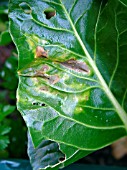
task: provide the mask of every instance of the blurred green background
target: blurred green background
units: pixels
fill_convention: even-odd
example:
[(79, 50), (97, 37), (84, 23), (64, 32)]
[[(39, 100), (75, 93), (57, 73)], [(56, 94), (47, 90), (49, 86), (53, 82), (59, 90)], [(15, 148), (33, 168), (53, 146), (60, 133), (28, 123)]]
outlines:
[(3, 0), (1, 1), (0, 2), (0, 159), (7, 158), (27, 158), (27, 134), (26, 136), (27, 130), (25, 124), (19, 112), (17, 111), (16, 106), (16, 91), (18, 83), (17, 69), (18, 63), (17, 52), (15, 47), (10, 36), (8, 26), (9, 26), (8, 15), (8, 1)]

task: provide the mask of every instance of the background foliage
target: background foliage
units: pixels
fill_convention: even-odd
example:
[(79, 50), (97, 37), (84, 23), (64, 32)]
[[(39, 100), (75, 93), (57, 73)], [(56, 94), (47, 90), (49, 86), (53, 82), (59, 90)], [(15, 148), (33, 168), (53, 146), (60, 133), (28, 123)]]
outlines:
[(8, 1), (1, 1), (0, 4), (0, 159), (7, 158), (19, 158), (23, 157), (25, 158), (27, 157), (26, 152), (26, 145), (27, 141), (26, 132), (26, 128), (24, 123), (19, 113), (16, 108), (16, 91), (18, 83), (18, 79), (17, 70), (18, 63), (17, 52), (10, 36), (10, 34), (8, 28), (9, 23), (8, 18)]

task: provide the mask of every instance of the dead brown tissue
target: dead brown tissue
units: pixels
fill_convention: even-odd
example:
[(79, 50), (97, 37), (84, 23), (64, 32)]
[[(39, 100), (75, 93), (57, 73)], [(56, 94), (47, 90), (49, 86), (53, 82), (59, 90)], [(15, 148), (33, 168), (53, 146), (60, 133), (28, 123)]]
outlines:
[(48, 91), (48, 88), (45, 86), (43, 86), (39, 88), (41, 89), (39, 90), (44, 91)]
[(47, 58), (48, 54), (47, 51), (45, 51), (43, 47), (39, 46), (37, 46), (36, 51), (36, 56), (37, 58), (42, 57)]
[(60, 80), (59, 76), (58, 75), (54, 75), (50, 77), (50, 83), (54, 85), (55, 84)]
[(44, 78), (44, 79), (49, 81), (50, 84), (56, 84), (60, 79), (58, 75), (54, 75), (50, 76), (46, 74), (42, 71), (38, 71), (34, 76), (35, 77), (40, 77)]
[(84, 72), (88, 74), (90, 71), (90, 70), (86, 63), (85, 62), (81, 62), (73, 59), (70, 59), (70, 60), (63, 62), (60, 63), (65, 66), (74, 70), (76, 70), (80, 72)]

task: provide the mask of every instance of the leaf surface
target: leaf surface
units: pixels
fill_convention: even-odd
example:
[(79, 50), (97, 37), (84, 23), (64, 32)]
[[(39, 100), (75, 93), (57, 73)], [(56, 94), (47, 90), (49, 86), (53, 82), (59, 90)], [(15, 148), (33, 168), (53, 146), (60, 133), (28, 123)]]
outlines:
[[(127, 109), (127, 69), (126, 64), (127, 60), (126, 56), (127, 18), (127, 8), (126, 1), (114, 0), (105, 1), (99, 0), (88, 0), (84, 1), (80, 0), (43, 0), (33, 1), (11, 0), (10, 5), (10, 28), (13, 39), (19, 51), (19, 84), (17, 96), (18, 101), (17, 105), (29, 129), (34, 146), (38, 147), (42, 140), (50, 140), (58, 143), (60, 151), (64, 154), (66, 159), (61, 162), (62, 165), (67, 165), (91, 152), (108, 145), (114, 141), (126, 135), (127, 127), (127, 117), (126, 113)], [(51, 11), (50, 18), (46, 14)]]
[(42, 169), (49, 166), (52, 166), (59, 163), (61, 161), (59, 160), (65, 159), (64, 156), (65, 158), (64, 154), (63, 154), (59, 151), (59, 147), (58, 144), (52, 141), (48, 140), (43, 140), (40, 145), (36, 148), (35, 149), (31, 139), (30, 135), (28, 135), (28, 154), (31, 160), (31, 161), (33, 168), (33, 169), (38, 170), (39, 168), (43, 168)]

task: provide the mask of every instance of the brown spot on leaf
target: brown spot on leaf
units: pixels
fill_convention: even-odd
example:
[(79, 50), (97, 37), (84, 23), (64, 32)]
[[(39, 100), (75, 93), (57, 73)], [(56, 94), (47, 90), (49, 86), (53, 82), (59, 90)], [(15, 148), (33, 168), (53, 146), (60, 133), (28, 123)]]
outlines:
[(43, 65), (41, 71), (44, 71), (45, 72), (49, 70), (49, 66), (45, 65)]
[(39, 46), (37, 46), (36, 51), (36, 56), (37, 58), (41, 57), (45, 57), (46, 58), (48, 54), (47, 55), (47, 51), (45, 51), (43, 47)]
[(90, 71), (90, 70), (86, 63), (85, 62), (81, 62), (73, 59), (70, 59), (70, 60), (63, 62), (60, 63), (65, 66), (74, 70), (76, 70), (80, 72), (84, 72), (88, 74)]
[(45, 86), (44, 86), (39, 89), (42, 91), (48, 91), (48, 88)]
[(50, 76), (46, 74), (42, 71), (38, 71), (34, 76), (35, 77), (40, 77), (44, 78), (44, 79), (49, 81), (50, 84), (56, 84), (59, 80), (60, 79), (58, 75), (54, 75)]
[(34, 76), (35, 77), (41, 77), (47, 79), (49, 79), (49, 76), (42, 71), (40, 70), (39, 72), (38, 70)]
[(56, 84), (60, 79), (58, 75), (54, 75), (52, 76), (51, 76), (49, 80), (51, 84)]

